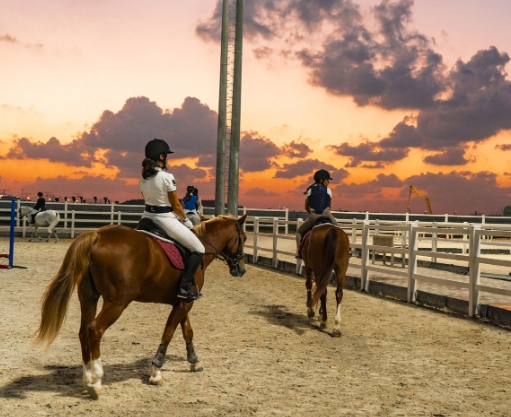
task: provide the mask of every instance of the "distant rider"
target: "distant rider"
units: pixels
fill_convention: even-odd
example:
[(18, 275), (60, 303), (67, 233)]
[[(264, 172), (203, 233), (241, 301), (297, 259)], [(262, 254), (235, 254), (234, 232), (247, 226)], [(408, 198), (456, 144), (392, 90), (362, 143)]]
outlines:
[(35, 217), (38, 213), (46, 210), (45, 205), (45, 199), (43, 198), (43, 194), (42, 192), (38, 192), (38, 199), (33, 209), (28, 213), (31, 217), (30, 216), (29, 224), (33, 224), (35, 219)]
[(200, 200), (198, 196), (193, 193), (197, 189), (192, 185), (187, 186), (187, 192), (185, 196), (182, 201), (185, 213), (187, 218), (191, 221), (193, 225), (199, 224), (201, 220), (198, 211), (199, 206), (200, 208)]
[(328, 188), (329, 182), (332, 179), (328, 171), (321, 169), (314, 174), (314, 183), (303, 193), (306, 195), (305, 202), (305, 209), (309, 214), (308, 218), (301, 225), (297, 230), (296, 237), (297, 250), (296, 257), (301, 259), (300, 248), (301, 238), (314, 226), (318, 218), (323, 217), (327, 217), (331, 222), (333, 224), (337, 226), (338, 224), (336, 220), (330, 212), (332, 196), (332, 191)]
[(177, 196), (175, 179), (172, 174), (163, 171), (166, 167), (166, 161), (167, 155), (173, 153), (166, 142), (160, 139), (153, 139), (146, 144), (145, 151), (145, 158), (142, 163), (142, 177), (139, 181), (140, 188), (145, 200), (145, 210), (141, 218), (150, 218), (172, 238), (188, 249), (191, 253), (182, 275), (177, 297), (194, 300), (199, 299), (202, 295), (199, 291), (195, 292), (192, 288), (195, 274), (202, 261), (205, 250), (203, 245), (194, 233), (190, 230), (193, 226), (186, 216)]

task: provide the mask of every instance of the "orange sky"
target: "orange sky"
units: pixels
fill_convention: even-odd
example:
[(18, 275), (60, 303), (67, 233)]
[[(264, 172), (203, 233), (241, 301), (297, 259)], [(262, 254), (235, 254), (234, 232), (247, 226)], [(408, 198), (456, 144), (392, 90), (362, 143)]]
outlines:
[[(285, 18), (277, 29), (269, 24), (263, 2), (246, 0), (245, 13), (271, 30), (263, 35), (247, 22), (245, 26), (242, 102), (242, 131), (248, 135), (241, 148), (240, 205), (303, 208), (301, 189), (309, 185), (314, 170), (327, 166), (334, 172), (334, 204), (345, 210), (403, 211), (410, 182), (430, 196), (434, 210), (498, 213), (511, 201), (511, 151), (510, 114), (497, 115), (507, 104), (490, 108), (495, 99), (484, 96), (493, 79), (482, 80), (479, 90), (461, 76), (457, 60), (484, 77), (481, 62), (500, 72), (502, 86), (510, 86), (504, 66), (492, 63), (490, 55), (493, 46), (504, 63), (506, 52), (511, 52), (510, 1), (496, 0), (489, 6), (478, 1), (402, 0), (384, 2), (371, 0), (345, 2), (360, 14), (360, 20), (341, 23), (334, 10), (308, 10), (307, 18), (290, 0), (275, 2)], [(114, 201), (139, 197), (136, 179), (144, 142), (167, 132), (176, 150), (171, 162), (179, 185), (197, 184), (203, 200), (214, 197), (214, 155), (211, 150), (216, 144), (214, 117), (218, 105), (219, 45), (211, 25), (205, 35), (197, 36), (197, 25), (212, 24), (215, 2), (202, 0), (175, 2), (154, 1), (147, 5), (116, 0), (106, 3), (63, 3), (57, 0), (20, 2), (8, 0), (0, 5), (0, 53), (4, 64), (0, 81), (0, 189), (19, 195), (43, 191), (59, 195), (63, 193), (106, 194)], [(367, 82), (358, 87), (343, 78), (361, 71), (361, 62), (347, 67), (351, 54), (332, 65), (339, 53), (354, 53), (335, 34), (353, 24), (351, 36), (364, 27), (372, 40), (357, 45), (358, 53), (364, 48), (375, 56), (363, 63), (372, 65), (379, 84), (387, 82), (385, 70), (397, 70), (415, 47), (423, 54), (407, 65), (415, 81), (424, 82), (418, 75), (429, 50), (442, 57), (441, 73), (433, 75), (443, 86), (430, 104), (396, 104), (409, 92), (399, 86), (399, 76), (371, 96), (371, 103), (356, 102), (369, 87)], [(161, 126), (188, 126), (209, 145), (186, 148), (186, 138), (159, 128), (144, 113), (149, 107), (166, 112), (173, 120), (164, 120)], [(122, 155), (122, 139), (110, 148), (106, 132), (92, 136), (94, 125), (119, 131), (118, 135), (140, 132), (140, 138), (126, 138), (126, 152)], [(413, 137), (399, 136), (399, 145), (383, 145), (404, 119), (423, 144), (406, 145)], [(399, 44), (379, 25), (382, 21), (397, 22), (395, 29), (411, 40)], [(444, 105), (439, 100), (448, 99), (454, 90), (468, 98), (462, 106)], [(102, 143), (97, 157), (79, 162), (80, 152), (90, 153), (94, 143)], [(139, 101), (129, 110), (125, 103), (136, 97), (146, 97), (153, 107)], [(126, 126), (110, 125), (104, 112), (109, 111)], [(289, 154), (290, 144), (307, 146), (303, 153)], [(198, 99), (186, 112), (183, 107), (187, 97)], [(207, 113), (210, 120), (202, 126), (194, 126)], [(462, 133), (462, 128), (480, 116), (479, 121)], [(426, 94), (431, 84), (413, 94)], [(52, 136), (59, 142), (45, 147)], [(483, 97), (489, 104), (477, 106)], [(135, 126), (128, 121), (140, 117)], [(510, 98), (500, 95), (503, 104)]]

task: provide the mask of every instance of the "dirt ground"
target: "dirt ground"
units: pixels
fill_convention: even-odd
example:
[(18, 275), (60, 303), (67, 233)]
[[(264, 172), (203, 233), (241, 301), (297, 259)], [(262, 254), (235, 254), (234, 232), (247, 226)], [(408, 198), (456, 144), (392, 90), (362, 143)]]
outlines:
[[(0, 269), (0, 416), (86, 415), (141, 416), (396, 416), (511, 416), (511, 332), (490, 325), (352, 291), (346, 291), (342, 311), (342, 338), (333, 338), (306, 317), (304, 279), (248, 265), (246, 274), (242, 279), (230, 277), (224, 264), (217, 261), (208, 269), (203, 300), (195, 303), (190, 315), (195, 334), (194, 345), (204, 367), (201, 373), (188, 373), (185, 346), (179, 331), (171, 343), (163, 369), (164, 386), (153, 386), (148, 383), (151, 359), (156, 351), (169, 310), (168, 306), (133, 303), (105, 334), (102, 345), (102, 358), (105, 372), (102, 395), (97, 402), (83, 395), (81, 358), (78, 338), (79, 310), (76, 294), (72, 297), (69, 313), (60, 335), (46, 356), (31, 347), (31, 343), (40, 315), (40, 299), (46, 284), (59, 267), (70, 241), (29, 243), (20, 238), (16, 243), (14, 262), (28, 269)], [(330, 289), (327, 310), (332, 319), (334, 314), (334, 293)], [(8, 243), (6, 238), (0, 238), (0, 253), (5, 253)]]

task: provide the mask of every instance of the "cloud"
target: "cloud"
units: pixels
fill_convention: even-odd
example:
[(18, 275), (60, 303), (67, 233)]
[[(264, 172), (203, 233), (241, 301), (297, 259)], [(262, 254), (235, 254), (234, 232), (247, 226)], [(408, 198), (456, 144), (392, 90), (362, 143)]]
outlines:
[(261, 188), (255, 187), (256, 188), (251, 188), (246, 191), (245, 191), (244, 195), (249, 196), (250, 196), (271, 197), (280, 195), (278, 193), (267, 191)]
[(499, 149), (503, 151), (510, 151), (511, 149), (511, 144), (500, 144), (495, 146), (496, 149)]
[(9, 34), (4, 34), (6, 35), (0, 35), (0, 42), (4, 42), (9, 43), (13, 45), (20, 45), (28, 49), (41, 49), (44, 45), (40, 43), (30, 44), (32, 43), (22, 43), (15, 37)]
[(240, 167), (243, 172), (258, 172), (263, 171), (273, 166), (271, 159), (277, 157), (281, 151), (270, 139), (256, 136), (258, 132), (253, 132), (244, 134), (240, 142), (240, 154), (239, 159)]
[(387, 187), (394, 188), (398, 188), (402, 187), (404, 183), (394, 174), (384, 175), (386, 174), (380, 174), (373, 180), (360, 184), (350, 183), (352, 184), (341, 183), (334, 188), (335, 192), (344, 198), (354, 199), (367, 196), (383, 198), (382, 192), (382, 188)]
[(19, 41), (14, 37), (8, 34), (7, 34), (0, 36), (0, 42), (15, 43), (19, 43)]
[(80, 134), (70, 144), (62, 144), (57, 138), (51, 138), (47, 143), (33, 142), (26, 138), (15, 141), (7, 156), (11, 158), (28, 158), (37, 159), (46, 158), (54, 162), (64, 162), (74, 166), (90, 167), (92, 162), (99, 162), (97, 149), (104, 150), (103, 157), (105, 165), (119, 167), (121, 178), (138, 177), (145, 145), (150, 140), (156, 137), (166, 140), (173, 151), (172, 158), (209, 157), (216, 153), (217, 113), (195, 98), (187, 97), (180, 108), (165, 111), (146, 97), (135, 97), (127, 100), (122, 109), (117, 112), (105, 110), (89, 130)]
[(285, 144), (282, 148), (282, 155), (287, 156), (291, 158), (306, 158), (313, 151), (310, 147), (304, 143), (298, 143), (293, 141), (288, 144)]
[(326, 169), (330, 174), (334, 181), (339, 181), (349, 176), (349, 172), (343, 169), (337, 169), (333, 166), (315, 159), (306, 159), (293, 163), (284, 165), (276, 171), (275, 178), (283, 178), (290, 179), (306, 175), (310, 176), (311, 180), (315, 171), (322, 169)]
[(360, 165), (362, 161), (371, 161), (378, 163), (374, 166), (366, 165), (366, 167), (379, 167), (384, 165), (381, 162), (389, 163), (387, 162), (394, 162), (405, 158), (408, 154), (408, 149), (398, 148), (377, 149), (379, 144), (367, 141), (357, 145), (352, 145), (347, 143), (343, 143), (339, 145), (330, 145), (326, 147), (330, 149), (338, 155), (351, 157), (351, 162), (346, 165), (348, 167), (355, 167)]
[(442, 153), (428, 156), (424, 158), (424, 162), (435, 165), (442, 165), (446, 166), (451, 165), (465, 165), (469, 162), (464, 156), (465, 150), (461, 148), (455, 148), (451, 149), (447, 149)]

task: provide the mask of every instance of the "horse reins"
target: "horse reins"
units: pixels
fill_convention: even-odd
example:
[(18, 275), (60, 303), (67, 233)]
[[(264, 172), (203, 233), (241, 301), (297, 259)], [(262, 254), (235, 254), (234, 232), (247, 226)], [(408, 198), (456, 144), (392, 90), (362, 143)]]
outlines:
[(216, 247), (201, 236), (202, 240), (216, 251), (215, 253), (205, 253), (205, 255), (213, 255), (218, 258), (228, 263), (229, 263), (239, 271), (239, 261), (245, 257), (245, 254), (242, 253), (242, 249), (241, 226), (235, 221), (237, 235), (234, 241), (227, 251), (231, 250), (237, 242), (238, 244), (237, 252), (235, 257), (227, 254), (225, 250), (221, 250)]

